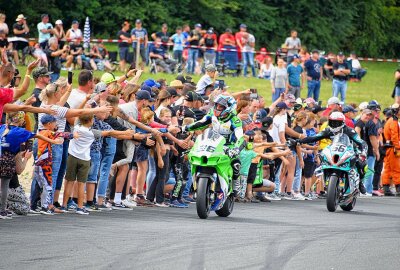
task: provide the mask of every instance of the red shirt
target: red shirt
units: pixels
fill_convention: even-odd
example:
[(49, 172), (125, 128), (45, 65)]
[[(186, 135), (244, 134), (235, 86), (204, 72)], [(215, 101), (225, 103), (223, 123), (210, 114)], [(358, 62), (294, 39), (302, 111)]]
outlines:
[(332, 108), (328, 108), (330, 107), (326, 108), (326, 110), (322, 112), (322, 116), (329, 117), (329, 115), (332, 110)]
[(14, 94), (13, 89), (9, 88), (0, 88), (0, 120), (3, 113), (3, 109), (5, 104), (10, 103), (13, 101)]
[(351, 118), (350, 118), (345, 115), (345, 125), (354, 129), (355, 127), (354, 123)]
[(228, 33), (225, 33), (221, 35), (219, 39), (218, 50), (220, 51), (221, 47), (222, 49), (226, 40), (231, 40), (232, 47), (236, 45), (235, 38), (232, 34)]

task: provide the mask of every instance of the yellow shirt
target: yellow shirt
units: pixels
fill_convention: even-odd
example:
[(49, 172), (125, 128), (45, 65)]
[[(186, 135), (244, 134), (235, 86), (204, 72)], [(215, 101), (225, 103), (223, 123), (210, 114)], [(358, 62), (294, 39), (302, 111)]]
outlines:
[[(329, 139), (322, 139), (319, 144), (319, 150), (323, 150), (326, 147), (331, 144), (331, 140)], [(328, 126), (328, 121), (324, 123), (321, 126), (319, 131), (321, 132), (322, 131)]]

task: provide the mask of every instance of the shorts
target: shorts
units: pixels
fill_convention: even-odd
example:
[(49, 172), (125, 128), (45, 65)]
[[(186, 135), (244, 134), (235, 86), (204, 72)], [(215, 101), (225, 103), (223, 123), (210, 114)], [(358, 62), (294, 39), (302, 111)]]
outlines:
[(248, 184), (253, 184), (255, 179), (256, 179), (257, 175), (257, 169), (258, 163), (251, 163), (248, 174), (247, 181)]
[(88, 183), (97, 183), (98, 179), (99, 172), (101, 160), (101, 155), (99, 151), (92, 151), (91, 149), (91, 155), (90, 168), (87, 180)]
[(119, 50), (119, 56), (121, 62), (123, 60), (128, 61), (129, 47), (120, 47)]
[(314, 161), (308, 160), (304, 160), (304, 163), (303, 174), (305, 178), (311, 178), (313, 176), (316, 166)]
[(66, 172), (65, 179), (68, 181), (75, 181), (77, 180), (78, 182), (85, 183), (88, 177), (88, 176), (90, 169), (90, 160), (86, 161), (75, 157), (71, 155), (68, 155)]
[(265, 179), (263, 179), (263, 183), (261, 184), (253, 185), (253, 188), (268, 187), (266, 188), (274, 187), (274, 183), (272, 181)]
[(136, 162), (140, 162), (148, 160), (149, 150), (144, 145), (140, 144), (135, 150), (134, 159), (132, 159)]

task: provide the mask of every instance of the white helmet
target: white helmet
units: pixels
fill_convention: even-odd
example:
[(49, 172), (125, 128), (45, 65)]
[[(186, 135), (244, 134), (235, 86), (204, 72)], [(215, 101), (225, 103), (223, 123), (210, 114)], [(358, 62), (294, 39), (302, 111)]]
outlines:
[(337, 111), (330, 114), (328, 122), (328, 124), (334, 134), (335, 134), (341, 131), (345, 124), (345, 117), (343, 113)]

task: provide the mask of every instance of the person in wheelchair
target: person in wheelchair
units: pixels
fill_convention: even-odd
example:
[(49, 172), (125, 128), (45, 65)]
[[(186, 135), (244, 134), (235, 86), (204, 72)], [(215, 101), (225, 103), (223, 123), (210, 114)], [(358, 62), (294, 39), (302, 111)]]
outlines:
[(154, 45), (151, 49), (149, 54), (150, 58), (153, 62), (154, 59), (156, 65), (160, 66), (163, 68), (164, 72), (171, 74), (175, 72), (176, 64), (177, 66), (177, 61), (170, 59), (166, 56), (166, 52), (163, 46), (161, 46), (161, 38), (157, 37), (155, 40)]

